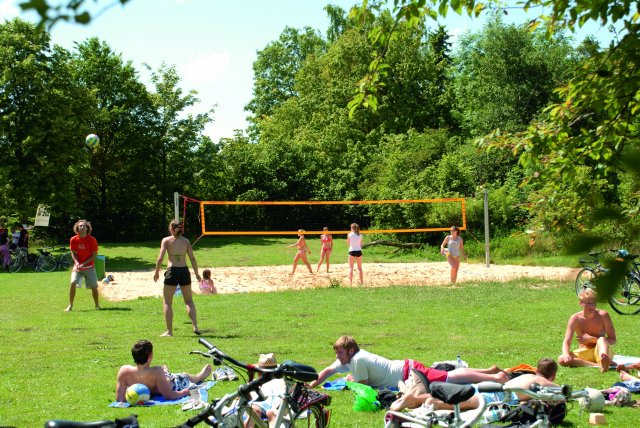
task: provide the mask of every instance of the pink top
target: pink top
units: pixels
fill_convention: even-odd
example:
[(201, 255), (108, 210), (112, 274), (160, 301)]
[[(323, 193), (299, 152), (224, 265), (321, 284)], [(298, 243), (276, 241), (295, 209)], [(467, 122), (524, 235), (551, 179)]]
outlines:
[(322, 236), (321, 234), (322, 248), (323, 249), (331, 249), (332, 247), (331, 242), (332, 244), (332, 236), (328, 234), (323, 234)]
[(200, 281), (199, 285), (200, 289), (201, 290), (203, 294), (217, 294), (217, 290), (214, 284), (212, 279), (204, 279), (204, 278)]

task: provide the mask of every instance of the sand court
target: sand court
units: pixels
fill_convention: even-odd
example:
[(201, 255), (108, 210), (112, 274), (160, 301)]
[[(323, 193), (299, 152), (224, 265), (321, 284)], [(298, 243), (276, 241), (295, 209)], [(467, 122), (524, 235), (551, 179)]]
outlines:
[[(258, 292), (267, 292), (336, 286), (349, 287), (348, 264), (333, 264), (329, 274), (322, 267), (320, 272), (311, 274), (301, 265), (294, 276), (290, 277), (291, 265), (211, 268), (213, 280), (219, 294)], [(397, 285), (413, 285), (418, 286), (445, 285), (449, 283), (449, 265), (445, 262), (432, 262), (430, 263), (363, 263), (364, 287), (383, 287)], [(574, 281), (578, 269), (561, 267), (539, 267), (508, 265), (492, 265), (488, 269), (485, 264), (470, 264), (462, 263), (458, 275), (458, 284), (462, 285), (466, 282), (505, 281), (520, 278), (535, 278), (551, 280)], [(143, 271), (107, 272), (115, 279), (108, 284), (100, 283), (99, 290), (102, 297), (110, 301), (118, 301), (131, 300), (140, 297), (162, 297), (162, 276), (155, 284), (152, 269)], [(201, 293), (192, 271), (192, 288), (195, 293)], [(354, 270), (354, 287), (358, 287), (357, 280), (357, 270)]]

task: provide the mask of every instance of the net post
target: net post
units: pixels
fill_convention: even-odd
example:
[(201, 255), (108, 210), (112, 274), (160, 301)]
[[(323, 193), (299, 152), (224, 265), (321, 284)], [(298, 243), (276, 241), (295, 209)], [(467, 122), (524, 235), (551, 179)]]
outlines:
[(177, 221), (179, 221), (179, 200), (180, 196), (178, 192), (174, 192), (174, 219)]
[(486, 267), (489, 268), (490, 266), (489, 242), (489, 222), (488, 199), (488, 189), (484, 186), (484, 212), (485, 246), (485, 255)]

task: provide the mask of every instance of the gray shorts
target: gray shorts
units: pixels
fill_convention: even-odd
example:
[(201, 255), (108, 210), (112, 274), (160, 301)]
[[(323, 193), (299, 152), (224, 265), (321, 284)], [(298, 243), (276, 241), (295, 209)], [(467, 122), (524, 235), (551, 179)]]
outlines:
[(81, 271), (72, 271), (71, 278), (71, 284), (79, 285), (82, 278), (84, 278), (85, 283), (87, 288), (94, 288), (98, 287), (97, 273), (95, 267)]

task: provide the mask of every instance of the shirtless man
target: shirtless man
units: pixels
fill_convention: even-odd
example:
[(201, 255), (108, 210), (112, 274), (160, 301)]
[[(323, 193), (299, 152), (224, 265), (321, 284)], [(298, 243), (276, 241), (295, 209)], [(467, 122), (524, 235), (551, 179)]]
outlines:
[[(583, 310), (571, 316), (568, 322), (562, 347), (562, 354), (558, 359), (559, 365), (570, 367), (600, 367), (601, 372), (605, 372), (609, 369), (612, 353), (610, 347), (616, 343), (616, 334), (610, 316), (607, 311), (596, 308), (596, 292), (591, 289), (584, 289), (578, 296)], [(574, 333), (575, 333), (579, 348), (571, 352), (570, 348)]]
[[(552, 386), (559, 386), (553, 383), (556, 376), (558, 365), (553, 359), (543, 358), (538, 363), (535, 374), (524, 374), (514, 378), (504, 384), (504, 388), (517, 388), (528, 389), (534, 384), (538, 384), (545, 387)], [(502, 402), (513, 405), (517, 404), (521, 401), (531, 400), (531, 397), (525, 394), (515, 393), (509, 392), (483, 393), (482, 394), (487, 404)], [(452, 410), (453, 406), (443, 402), (430, 396), (424, 403), (427, 405), (433, 405), (435, 410)], [(465, 411), (477, 408), (479, 404), (478, 400), (478, 396), (474, 396), (468, 400), (460, 403), (460, 410)]]
[(183, 231), (181, 223), (176, 220), (172, 220), (169, 226), (170, 236), (164, 238), (161, 243), (160, 252), (156, 264), (154, 276), (154, 281), (157, 282), (159, 275), (159, 271), (164, 260), (165, 253), (168, 254), (168, 262), (165, 274), (163, 294), (163, 309), (167, 330), (160, 336), (172, 336), (172, 328), (173, 314), (172, 303), (176, 286), (180, 285), (187, 313), (192, 322), (194, 334), (201, 334), (197, 324), (196, 309), (192, 298), (191, 281), (191, 276), (186, 261), (186, 256), (188, 255), (197, 280), (201, 280), (197, 263), (190, 242), (182, 236)]
[(139, 383), (146, 385), (152, 394), (159, 394), (168, 400), (173, 400), (190, 395), (189, 386), (192, 384), (197, 384), (205, 380), (211, 373), (212, 369), (210, 365), (205, 365), (198, 375), (193, 375), (185, 373), (177, 374), (170, 374), (165, 366), (150, 366), (153, 359), (153, 346), (151, 342), (147, 340), (140, 340), (133, 345), (131, 352), (136, 366), (126, 365), (122, 366), (117, 374), (116, 399), (119, 403), (126, 401), (126, 391), (129, 386)]

